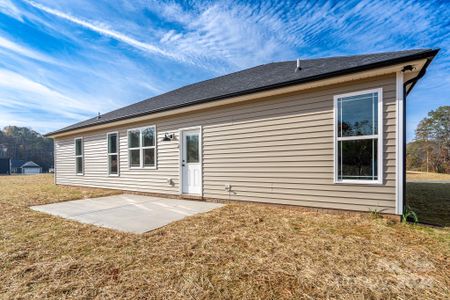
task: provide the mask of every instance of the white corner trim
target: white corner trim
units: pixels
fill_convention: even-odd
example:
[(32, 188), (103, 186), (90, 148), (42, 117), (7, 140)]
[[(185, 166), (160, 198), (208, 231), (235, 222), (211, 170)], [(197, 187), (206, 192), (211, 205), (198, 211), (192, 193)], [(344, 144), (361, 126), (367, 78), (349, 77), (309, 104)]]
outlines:
[(404, 112), (403, 110), (404, 94), (403, 86), (404, 80), (404, 76), (403, 72), (399, 71), (396, 74), (396, 198), (395, 213), (399, 215), (403, 214), (403, 199), (404, 195), (403, 186), (404, 166), (403, 163), (404, 159), (403, 154), (403, 134), (404, 130), (403, 125)]

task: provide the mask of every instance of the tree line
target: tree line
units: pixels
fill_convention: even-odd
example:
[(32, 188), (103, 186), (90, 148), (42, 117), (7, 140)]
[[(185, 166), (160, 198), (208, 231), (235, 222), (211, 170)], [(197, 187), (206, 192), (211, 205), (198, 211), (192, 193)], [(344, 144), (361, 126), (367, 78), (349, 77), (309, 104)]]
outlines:
[(6, 158), (17, 159), (28, 161), (33, 161), (42, 167), (44, 172), (48, 171), (49, 167), (53, 167), (53, 154), (54, 156), (53, 140), (45, 137), (30, 128), (13, 126), (8, 126), (0, 130), (0, 157)]
[(407, 157), (406, 162), (408, 170), (443, 173), (450, 173), (450, 106), (442, 106), (437, 109), (429, 112), (427, 117), (420, 121), (415, 132), (415, 140), (407, 144)]

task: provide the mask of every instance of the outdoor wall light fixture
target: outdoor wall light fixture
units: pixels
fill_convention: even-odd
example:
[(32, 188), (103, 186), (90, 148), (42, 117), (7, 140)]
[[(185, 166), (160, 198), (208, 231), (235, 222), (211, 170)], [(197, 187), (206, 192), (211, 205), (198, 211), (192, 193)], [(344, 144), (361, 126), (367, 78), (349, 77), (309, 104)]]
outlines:
[(170, 141), (174, 140), (175, 137), (173, 133), (165, 133), (165, 135), (162, 141)]
[(403, 67), (402, 72), (411, 71), (415, 70), (416, 68), (412, 65), (407, 65)]

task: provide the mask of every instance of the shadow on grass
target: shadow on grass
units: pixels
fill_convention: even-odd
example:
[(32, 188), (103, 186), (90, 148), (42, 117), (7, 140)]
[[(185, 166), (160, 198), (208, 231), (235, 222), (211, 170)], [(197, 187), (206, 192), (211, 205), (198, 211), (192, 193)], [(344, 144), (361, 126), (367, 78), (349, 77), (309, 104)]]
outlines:
[(406, 205), (410, 207), (417, 215), (420, 223), (423, 223), (441, 226), (450, 226), (450, 183), (414, 182), (407, 182), (406, 191)]

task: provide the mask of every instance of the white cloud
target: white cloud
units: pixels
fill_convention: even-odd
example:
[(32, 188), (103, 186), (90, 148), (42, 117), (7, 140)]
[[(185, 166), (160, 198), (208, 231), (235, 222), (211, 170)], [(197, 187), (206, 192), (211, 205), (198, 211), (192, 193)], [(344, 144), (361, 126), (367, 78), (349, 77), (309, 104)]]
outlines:
[(237, 69), (269, 61), (278, 54), (282, 53), (281, 57), (287, 57), (288, 53), (292, 54), (292, 47), (286, 45), (282, 46), (277, 42), (279, 36), (272, 34), (267, 27), (258, 20), (258, 16), (248, 7), (235, 3), (228, 5), (221, 3), (204, 5), (201, 10), (184, 11), (178, 6), (174, 4), (168, 6), (162, 5), (154, 7), (157, 12), (172, 22), (176, 22), (182, 24), (182, 30), (176, 31), (172, 29), (166, 32), (161, 39), (161, 43), (172, 49), (177, 49), (177, 53), (184, 53), (204, 65), (215, 66), (211, 69), (223, 73), (233, 69)]
[(21, 106), (30, 110), (35, 109), (45, 110), (49, 112), (53, 112), (70, 119), (77, 119), (84, 118), (88, 115), (94, 113), (86, 103), (71, 98), (38, 82), (34, 81), (19, 74), (5, 69), (0, 69), (0, 99), (2, 99), (0, 106), (9, 106), (14, 105), (17, 107)]
[(49, 63), (58, 64), (54, 59), (46, 55), (23, 46), (19, 44), (4, 37), (0, 36), (0, 48), (3, 48), (23, 56), (36, 60)]
[(10, 16), (20, 21), (23, 21), (22, 15), (19, 9), (9, 0), (0, 0), (0, 12)]
[(65, 55), (59, 59), (64, 62), (64, 69), (59, 65), (42, 65), (42, 61), (48, 61), (52, 57), (40, 56), (39, 52), (33, 51), (8, 40), (0, 38), (0, 54), (3, 48), (11, 53), (4, 53), (3, 59), (0, 63), (0, 111), (9, 116), (0, 120), (0, 126), (12, 124), (21, 125), (30, 122), (37, 125), (37, 120), (49, 120), (46, 131), (58, 129), (59, 124), (68, 125), (96, 115), (98, 111), (104, 113), (127, 104), (131, 101), (140, 100), (156, 93), (161, 93), (160, 87), (164, 89), (165, 84), (152, 80), (153, 74), (146, 74), (145, 67), (126, 57), (104, 48), (94, 49), (87, 48), (79, 51), (76, 56)]
[(4, 110), (0, 110), (0, 128), (11, 125), (11, 126), (28, 127), (41, 133), (46, 133), (51, 131), (57, 128), (61, 128), (70, 125), (67, 123), (60, 120), (41, 115), (35, 115), (34, 117), (30, 117), (26, 115), (21, 115), (16, 112), (9, 112)]
[(169, 30), (168, 32), (164, 34), (164, 35), (160, 40), (161, 43), (172, 42), (173, 42), (181, 38), (182, 36), (182, 34), (177, 34), (175, 30)]
[[(167, 4), (154, 1), (147, 7), (170, 22), (180, 24), (182, 28), (171, 29), (162, 34), (160, 42), (169, 48), (174, 49), (215, 66), (227, 63), (232, 70), (275, 60), (293, 59), (298, 55), (305, 57), (344, 54), (350, 54), (397, 50), (414, 47), (429, 46), (432, 41), (441, 40), (450, 33), (442, 31), (442, 16), (447, 15), (445, 7), (429, 1), (421, 2), (405, 0), (396, 2), (363, 0), (334, 2), (328, 1), (266, 1), (257, 4), (250, 2), (232, 2), (220, 1), (195, 3), (194, 7), (182, 6), (172, 2)], [(440, 14), (435, 13), (436, 8), (440, 10)]]
[(142, 42), (135, 39), (122, 33), (109, 29), (105, 25), (101, 24), (96, 24), (78, 18), (57, 10), (48, 7), (33, 1), (25, 0), (28, 3), (34, 7), (40, 10), (68, 21), (78, 25), (102, 35), (112, 38), (140, 50), (153, 54), (159, 55), (180, 61), (187, 61), (182, 55), (178, 55), (165, 50), (151, 44)]

